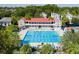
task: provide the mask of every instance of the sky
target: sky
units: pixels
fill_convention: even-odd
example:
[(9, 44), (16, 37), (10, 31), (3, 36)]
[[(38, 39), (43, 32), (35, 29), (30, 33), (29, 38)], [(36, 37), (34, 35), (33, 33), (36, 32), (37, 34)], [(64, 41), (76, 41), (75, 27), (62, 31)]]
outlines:
[[(24, 7), (29, 5), (30, 4), (26, 5), (28, 4), (0, 4), (0, 7)], [(79, 4), (56, 4), (60, 7), (79, 7)], [(44, 5), (42, 4), (36, 4), (39, 5)]]
[(63, 7), (79, 7), (79, 4), (58, 4), (58, 6)]

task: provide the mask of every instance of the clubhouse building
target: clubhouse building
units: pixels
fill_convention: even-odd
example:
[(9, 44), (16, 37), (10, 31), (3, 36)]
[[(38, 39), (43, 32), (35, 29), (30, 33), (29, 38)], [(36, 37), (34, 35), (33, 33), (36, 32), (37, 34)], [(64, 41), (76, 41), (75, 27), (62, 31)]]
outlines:
[(61, 21), (57, 19), (53, 19), (45, 18), (32, 18), (29, 20), (28, 20), (24, 18), (23, 18), (18, 21), (18, 25), (20, 29), (31, 27), (40, 27), (38, 28), (45, 27), (51, 27), (58, 26), (56, 27), (61, 26)]

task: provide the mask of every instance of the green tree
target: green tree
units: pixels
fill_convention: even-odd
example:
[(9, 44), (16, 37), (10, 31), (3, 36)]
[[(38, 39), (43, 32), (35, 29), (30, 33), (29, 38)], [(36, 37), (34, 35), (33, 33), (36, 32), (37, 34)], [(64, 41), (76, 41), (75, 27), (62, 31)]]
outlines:
[(79, 19), (77, 18), (72, 18), (72, 23), (79, 23)]
[(11, 26), (6, 27), (6, 31), (8, 31), (10, 33), (15, 31), (19, 31), (19, 30), (18, 26), (14, 25), (9, 25)]
[(62, 26), (67, 24), (68, 22), (69, 24), (69, 19), (65, 16), (63, 16), (62, 19)]
[(43, 12), (47, 13), (47, 17), (51, 16), (51, 12), (52, 13), (55, 12), (53, 13), (58, 13), (59, 9), (59, 7), (57, 5), (51, 4), (52, 5), (48, 4), (46, 6), (45, 4), (42, 8)]
[(23, 45), (20, 49), (20, 53), (24, 54), (28, 54), (32, 53), (32, 48), (28, 45)]
[(27, 20), (31, 20), (32, 16), (29, 15), (31, 14), (26, 14), (25, 17)]
[(79, 12), (79, 8), (77, 7), (74, 7), (70, 8), (71, 13), (70, 11), (70, 13), (73, 15), (78, 15), (79, 14), (78, 10)]
[(5, 30), (0, 30), (0, 43), (1, 41), (0, 46), (0, 53), (12, 53), (14, 49), (16, 49), (18, 46), (19, 41), (18, 38), (19, 38), (17, 34), (18, 33), (9, 32)]
[(44, 45), (43, 44), (42, 48), (39, 49), (39, 52), (42, 54), (46, 54), (53, 53), (54, 50), (52, 46), (48, 44)]
[(48, 17), (49, 20), (54, 20), (54, 17)]
[(0, 9), (0, 18), (7, 17), (11, 17), (12, 11), (10, 10), (4, 9)]
[(63, 51), (66, 53), (74, 54), (78, 54), (79, 52), (79, 34), (78, 36), (79, 32), (78, 33), (76, 32), (66, 32), (68, 33), (64, 33), (66, 34), (64, 35), (62, 40), (63, 46)]
[(64, 16), (68, 13), (66, 12), (69, 12), (69, 7), (64, 7), (59, 9), (59, 15), (60, 13), (63, 17)]
[(11, 15), (12, 20), (12, 24), (15, 25), (19, 24), (18, 23), (18, 19), (19, 21), (21, 17), (17, 16)]
[(13, 14), (18, 17), (19, 16), (20, 17), (24, 17), (25, 15), (25, 9), (22, 7), (18, 7), (20, 8), (16, 8)]

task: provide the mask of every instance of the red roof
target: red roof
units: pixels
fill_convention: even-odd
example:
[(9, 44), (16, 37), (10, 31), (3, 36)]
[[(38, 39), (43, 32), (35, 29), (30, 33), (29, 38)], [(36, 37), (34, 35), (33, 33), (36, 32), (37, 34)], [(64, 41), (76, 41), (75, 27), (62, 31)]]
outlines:
[(26, 22), (53, 22), (55, 21), (50, 19), (50, 20), (47, 18), (31, 18), (31, 20), (23, 20)]

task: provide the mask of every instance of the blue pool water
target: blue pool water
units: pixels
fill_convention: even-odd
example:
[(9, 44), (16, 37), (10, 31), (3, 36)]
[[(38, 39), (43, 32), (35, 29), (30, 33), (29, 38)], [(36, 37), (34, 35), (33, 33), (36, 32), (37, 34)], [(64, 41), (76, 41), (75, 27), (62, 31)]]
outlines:
[(53, 31), (28, 31), (22, 41), (22, 44), (33, 43), (57, 43), (55, 42), (60, 43), (61, 41), (61, 39), (57, 32)]

